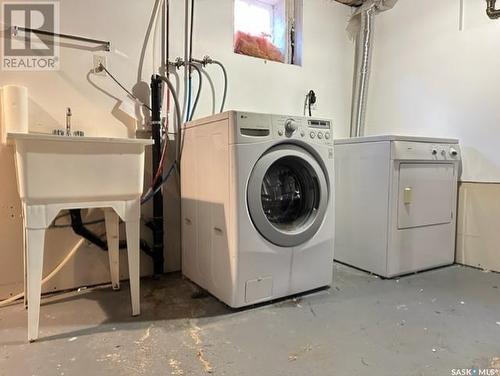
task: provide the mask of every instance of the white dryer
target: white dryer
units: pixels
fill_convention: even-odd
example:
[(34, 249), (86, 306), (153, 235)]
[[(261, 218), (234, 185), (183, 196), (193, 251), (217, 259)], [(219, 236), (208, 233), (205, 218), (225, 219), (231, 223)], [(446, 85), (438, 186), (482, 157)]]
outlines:
[(331, 285), (334, 241), (333, 174), (333, 155), (332, 124), (329, 120), (230, 111), (190, 123), (186, 127), (181, 166), (182, 216), (182, 270), (184, 275), (231, 307), (242, 307)]
[(335, 140), (336, 224), (335, 260), (339, 261), (384, 277), (392, 277), (451, 264), (455, 261), (455, 248), (457, 201), (457, 182), (459, 174), (461, 156), (458, 140), (406, 136), (384, 135)]

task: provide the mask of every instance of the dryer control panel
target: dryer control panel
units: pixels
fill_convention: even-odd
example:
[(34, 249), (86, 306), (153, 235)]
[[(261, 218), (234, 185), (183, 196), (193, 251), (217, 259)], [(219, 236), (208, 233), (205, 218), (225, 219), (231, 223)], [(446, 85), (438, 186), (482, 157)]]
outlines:
[(459, 145), (457, 144), (428, 143), (424, 142), (398, 141), (393, 141), (391, 147), (391, 159), (396, 160), (409, 160), (432, 161), (459, 161), (461, 158), (461, 153)]

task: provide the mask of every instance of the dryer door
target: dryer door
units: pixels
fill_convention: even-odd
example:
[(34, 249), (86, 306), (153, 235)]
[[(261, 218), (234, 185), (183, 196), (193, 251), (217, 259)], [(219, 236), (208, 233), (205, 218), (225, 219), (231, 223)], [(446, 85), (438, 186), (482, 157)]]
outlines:
[(248, 207), (253, 224), (263, 237), (273, 244), (284, 247), (292, 247), (304, 243), (316, 234), (322, 223), (328, 206), (329, 196), (329, 189), (325, 172), (313, 155), (299, 146), (286, 144), (274, 147), (264, 154), (255, 165), (250, 177), (247, 192), (247, 199)]

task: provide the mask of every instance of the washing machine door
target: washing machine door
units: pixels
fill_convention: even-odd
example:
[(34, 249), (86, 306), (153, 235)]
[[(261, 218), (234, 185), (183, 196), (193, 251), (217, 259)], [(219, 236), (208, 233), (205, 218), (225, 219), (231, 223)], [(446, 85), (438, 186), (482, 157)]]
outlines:
[(300, 146), (287, 144), (277, 146), (271, 149), (262, 156), (255, 165), (250, 177), (247, 192), (247, 199), (250, 216), (255, 227), (263, 237), (273, 244), (284, 247), (291, 247), (299, 245), (310, 239), (316, 234), (322, 223), (327, 210), (329, 198), (329, 188), (324, 170), (312, 154)]

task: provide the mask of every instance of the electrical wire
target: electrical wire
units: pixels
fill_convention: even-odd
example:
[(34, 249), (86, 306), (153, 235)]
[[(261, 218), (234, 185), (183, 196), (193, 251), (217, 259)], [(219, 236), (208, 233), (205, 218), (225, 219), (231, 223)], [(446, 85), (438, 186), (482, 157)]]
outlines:
[(152, 110), (151, 107), (142, 102), (141, 100), (134, 95), (112, 75), (110, 71), (101, 63), (100, 63), (99, 67), (107, 73), (114, 82), (132, 98), (138, 102), (150, 111)]
[(220, 110), (221, 114), (224, 110), (227, 96), (228, 86), (228, 77), (226, 69), (224, 65), (220, 62), (216, 60), (211, 60), (212, 63), (218, 65), (221, 69), (223, 73), (224, 77), (224, 86), (223, 97), (221, 106)]
[[(54, 270), (41, 281), (41, 285), (43, 285), (52, 279), (69, 261), (76, 253), (79, 249), (84, 243), (85, 239), (81, 238), (66, 256), (58, 265)], [(7, 299), (0, 302), (0, 308), (14, 302), (15, 301), (24, 297), (26, 292), (22, 292), (12, 297)]]
[(165, 177), (163, 177), (161, 182), (152, 194), (152, 196), (155, 196), (160, 190), (163, 184), (165, 184), (168, 180), (168, 179), (171, 175), (175, 167), (176, 169), (177, 165), (177, 161), (174, 161), (171, 166)]
[(141, 205), (143, 205), (152, 199), (159, 192), (163, 185), (167, 182), (173, 171), (177, 166), (177, 161), (174, 161), (169, 169), (167, 173), (158, 184), (156, 188), (147, 193), (141, 200)]
[(152, 181), (150, 188), (148, 190), (143, 196), (144, 197), (150, 194), (154, 187), (156, 187), (158, 180), (162, 174), (163, 169), (166, 158), (168, 146), (169, 139), (168, 134), (168, 128), (166, 133), (165, 131), (165, 135), (164, 144), (160, 161), (159, 166)]

